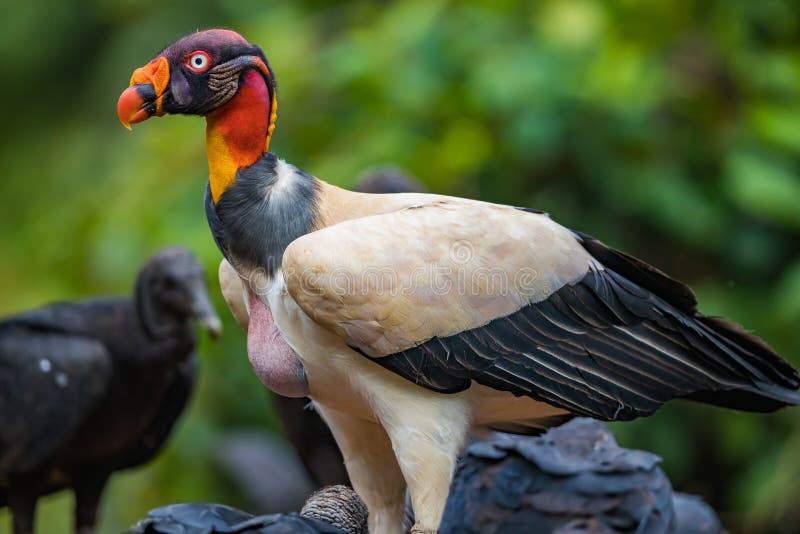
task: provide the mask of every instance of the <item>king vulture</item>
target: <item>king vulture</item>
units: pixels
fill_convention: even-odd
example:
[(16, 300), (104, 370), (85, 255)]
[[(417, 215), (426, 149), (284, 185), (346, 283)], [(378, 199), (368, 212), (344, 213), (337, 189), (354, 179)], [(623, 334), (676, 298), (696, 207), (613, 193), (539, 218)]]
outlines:
[(349, 192), (318, 179), (268, 152), (277, 114), (276, 80), (261, 49), (231, 30), (209, 30), (182, 37), (136, 71), (118, 101), (118, 116), (125, 127), (163, 114), (190, 114), (206, 116), (206, 147), (210, 176), (204, 208), (216, 243), (247, 288), (249, 358), (262, 381), (277, 394), (310, 397), (338, 440), (353, 485), (369, 507), (372, 533), (400, 533), (407, 484), (416, 517), (415, 532), (435, 532), (440, 522), (456, 460), (471, 424), (524, 432), (580, 415), (606, 420), (627, 420), (652, 414), (668, 399), (683, 398), (746, 411), (767, 412), (800, 402), (798, 373), (762, 341), (731, 322), (699, 314), (693, 292), (662, 272), (583, 233), (564, 228), (540, 211), (417, 192), (383, 195)]

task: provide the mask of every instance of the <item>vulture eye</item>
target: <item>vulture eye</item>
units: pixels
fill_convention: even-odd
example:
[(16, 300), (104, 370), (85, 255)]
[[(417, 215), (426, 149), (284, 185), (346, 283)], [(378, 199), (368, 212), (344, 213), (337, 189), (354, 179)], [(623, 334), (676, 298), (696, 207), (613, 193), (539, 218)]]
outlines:
[(185, 63), (193, 72), (200, 73), (205, 72), (209, 67), (211, 63), (211, 58), (205, 51), (195, 51), (187, 56)]

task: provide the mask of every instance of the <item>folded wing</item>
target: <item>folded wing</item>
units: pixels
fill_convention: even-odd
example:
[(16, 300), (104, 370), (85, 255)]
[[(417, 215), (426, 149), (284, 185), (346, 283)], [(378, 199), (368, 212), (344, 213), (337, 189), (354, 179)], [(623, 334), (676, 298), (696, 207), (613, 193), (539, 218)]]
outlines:
[(558, 225), (544, 214), (471, 201), (452, 200), (346, 222), (307, 235), (293, 242), (284, 254), (284, 275), (289, 293), (312, 319), (340, 335), (352, 348), (420, 386), (445, 393), (462, 391), (475, 382), (519, 395), (526, 395), (576, 413), (609, 420), (628, 419), (654, 412), (667, 399), (682, 397), (745, 410), (765, 411), (800, 402), (798, 374), (760, 340), (731, 323), (698, 314), (692, 291), (649, 265)]

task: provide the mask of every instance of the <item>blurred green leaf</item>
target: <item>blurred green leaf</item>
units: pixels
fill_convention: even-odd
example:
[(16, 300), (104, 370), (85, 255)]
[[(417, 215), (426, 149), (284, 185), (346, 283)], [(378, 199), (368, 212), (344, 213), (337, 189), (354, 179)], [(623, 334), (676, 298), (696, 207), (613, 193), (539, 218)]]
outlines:
[(800, 227), (800, 175), (795, 173), (789, 165), (779, 159), (754, 152), (732, 152), (728, 159), (725, 183), (725, 191), (742, 210), (771, 222)]

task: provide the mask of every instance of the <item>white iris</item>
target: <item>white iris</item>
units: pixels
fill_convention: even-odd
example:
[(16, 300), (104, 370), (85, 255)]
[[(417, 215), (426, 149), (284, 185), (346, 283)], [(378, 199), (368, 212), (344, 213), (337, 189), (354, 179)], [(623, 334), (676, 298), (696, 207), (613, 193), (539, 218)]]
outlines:
[(205, 69), (208, 65), (208, 57), (204, 54), (197, 53), (191, 56), (190, 61), (190, 65), (194, 68), (198, 70)]

